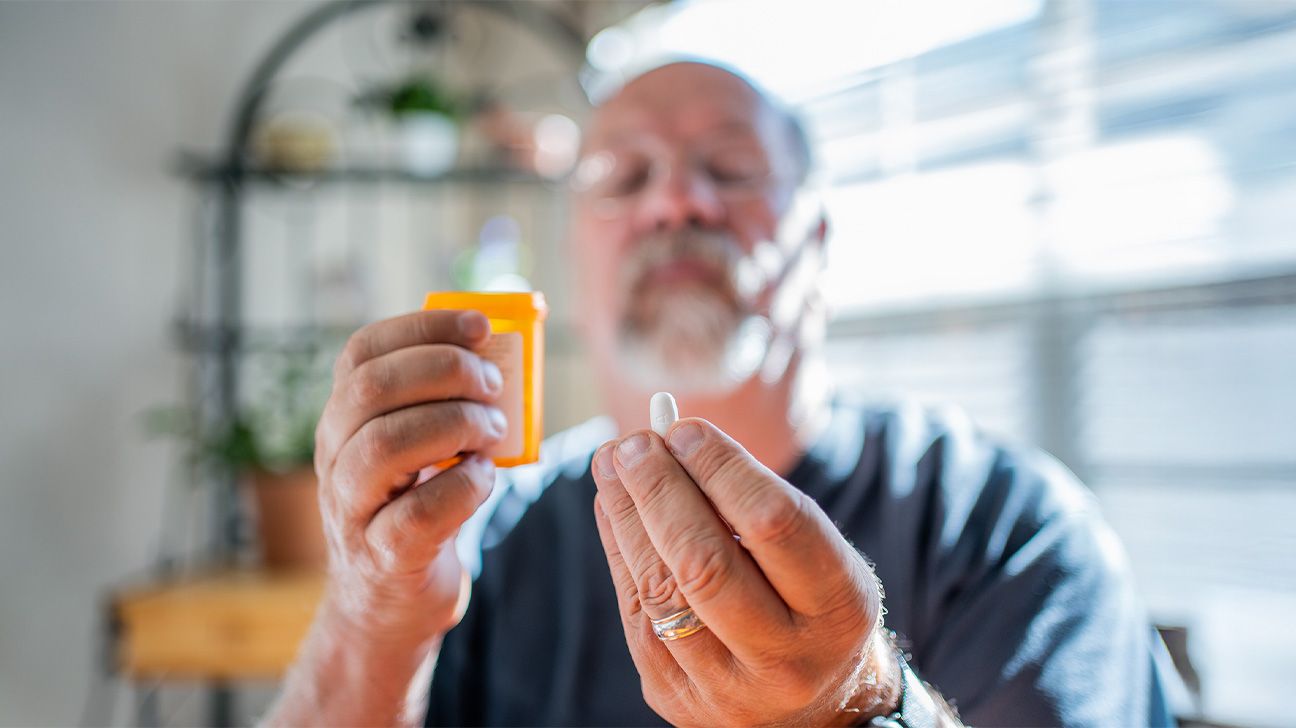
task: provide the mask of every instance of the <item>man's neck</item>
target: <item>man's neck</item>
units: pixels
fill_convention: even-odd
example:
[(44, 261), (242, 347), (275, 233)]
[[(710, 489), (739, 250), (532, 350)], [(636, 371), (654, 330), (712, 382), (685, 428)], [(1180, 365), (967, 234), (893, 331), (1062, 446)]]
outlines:
[[(785, 475), (796, 465), (821, 421), (825, 402), (824, 394), (813, 387), (801, 386), (806, 372), (800, 357), (795, 356), (780, 379), (771, 383), (763, 382), (758, 375), (724, 396), (676, 395), (681, 417), (698, 417), (710, 421), (750, 452), (759, 461), (774, 472)], [(644, 392), (618, 383), (605, 389), (610, 412), (621, 434), (648, 426), (648, 405), (652, 392)]]

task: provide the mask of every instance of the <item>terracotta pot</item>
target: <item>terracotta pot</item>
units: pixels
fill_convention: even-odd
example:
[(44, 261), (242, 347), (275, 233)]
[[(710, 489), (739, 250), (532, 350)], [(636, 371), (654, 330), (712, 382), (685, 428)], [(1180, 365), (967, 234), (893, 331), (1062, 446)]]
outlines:
[(268, 569), (279, 571), (323, 570), (327, 562), (327, 552), (317, 498), (317, 481), (313, 470), (308, 467), (284, 473), (256, 470), (249, 479), (257, 514), (258, 528), (264, 564)]

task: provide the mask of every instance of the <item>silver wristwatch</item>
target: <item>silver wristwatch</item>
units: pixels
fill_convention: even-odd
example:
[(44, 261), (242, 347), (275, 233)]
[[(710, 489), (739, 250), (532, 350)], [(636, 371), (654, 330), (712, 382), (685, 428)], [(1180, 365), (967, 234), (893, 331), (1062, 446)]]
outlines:
[(940, 710), (922, 682), (912, 670), (902, 654), (897, 654), (901, 677), (901, 691), (898, 709), (891, 714), (873, 718), (868, 725), (874, 728), (937, 728), (940, 724)]

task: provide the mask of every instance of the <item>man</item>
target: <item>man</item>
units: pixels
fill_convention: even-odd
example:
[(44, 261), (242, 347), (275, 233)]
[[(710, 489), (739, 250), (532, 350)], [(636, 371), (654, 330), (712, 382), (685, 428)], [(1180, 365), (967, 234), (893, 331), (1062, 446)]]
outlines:
[[(331, 557), (328, 593), (270, 722), (372, 724), (425, 720), (430, 724), (860, 724), (899, 713), (898, 725), (955, 723), (942, 695), (972, 724), (1162, 725), (1170, 722), (1153, 661), (1154, 641), (1112, 536), (1098, 519), (1092, 499), (1063, 468), (1041, 454), (997, 448), (955, 417), (861, 409), (828, 392), (817, 351), (824, 315), (815, 294), (826, 224), (803, 185), (810, 158), (797, 122), (742, 78), (715, 66), (676, 62), (630, 81), (594, 114), (576, 181), (572, 255), (579, 265), (580, 321), (610, 415), (551, 440), (546, 463), (508, 473), (478, 519), (486, 548), (470, 600), (453, 538), (493, 490), (494, 469), (477, 455), (415, 486), (417, 472), (454, 454), (476, 452), (502, 436), (499, 372), (473, 353), (489, 336), (485, 319), (473, 313), (424, 312), (374, 324), (356, 333), (338, 361), (333, 395), (319, 426), (317, 464)], [(686, 416), (661, 437), (647, 429), (647, 401), (657, 388), (676, 392)], [(430, 689), (425, 666), (437, 658)]]

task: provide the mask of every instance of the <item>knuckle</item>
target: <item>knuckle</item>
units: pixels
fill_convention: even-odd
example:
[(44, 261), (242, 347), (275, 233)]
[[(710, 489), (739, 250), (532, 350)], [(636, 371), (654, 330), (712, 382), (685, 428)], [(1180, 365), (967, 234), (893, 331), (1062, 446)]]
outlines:
[(442, 364), (443, 376), (447, 379), (460, 384), (474, 384), (478, 378), (478, 365), (473, 360), (474, 356), (460, 347), (449, 346), (444, 349)]
[(314, 442), (312, 461), (313, 467), (317, 476), (322, 481), (327, 471), (327, 467), (332, 455), (331, 449), (324, 430), (324, 420), (322, 418), (316, 429), (313, 442)]
[[(680, 710), (682, 699), (678, 697), (671, 697), (671, 691), (661, 687), (653, 687), (649, 682), (648, 678), (642, 678), (641, 692), (645, 703), (655, 712), (666, 719), (668, 723), (676, 725), (706, 725), (707, 723), (699, 720), (687, 712)], [(683, 721), (679, 720), (680, 715), (685, 715), (689, 718)], [(733, 721), (731, 725), (740, 725), (738, 721)]]
[(334, 370), (335, 377), (340, 376), (354, 369), (368, 358), (367, 329), (362, 328), (348, 338), (335, 363)]
[(445, 419), (445, 426), (449, 429), (462, 433), (479, 426), (476, 406), (470, 403), (457, 401), (447, 403), (443, 408)]
[(317, 490), (317, 502), (321, 515), (326, 534), (340, 524), (341, 510), (338, 500), (335, 487), (331, 479), (320, 478), (320, 485)]
[(415, 497), (409, 499), (393, 512), (393, 529), (397, 535), (403, 541), (405, 537), (419, 534), (423, 529), (432, 513), (425, 497)]
[(465, 442), (470, 443), (476, 448), (481, 449), (502, 441), (507, 435), (507, 429), (509, 425), (505, 422), (504, 429), (497, 429), (491, 419), (491, 407), (476, 403), (465, 403), (471, 411), (472, 429), (466, 431)]
[(732, 568), (732, 555), (724, 543), (712, 538), (702, 538), (680, 551), (676, 579), (681, 590), (687, 594), (691, 602), (704, 602), (715, 596), (723, 587)]
[(850, 625), (863, 632), (869, 632), (877, 622), (882, 610), (882, 592), (881, 583), (863, 556), (852, 550), (848, 567), (848, 578), (840, 579), (840, 587), (834, 592), (829, 592), (824, 599), (825, 608), (841, 610), (850, 620)]
[(327, 461), (329, 457), (317, 443), (312, 456), (312, 468), (318, 481), (322, 483), (331, 470)]
[(662, 561), (657, 560), (636, 575), (636, 587), (643, 606), (648, 609), (670, 607), (676, 603), (679, 592), (675, 577)]
[(400, 571), (404, 565), (401, 553), (397, 546), (399, 540), (386, 533), (381, 533), (369, 536), (366, 540), (367, 544), (368, 558), (380, 572), (390, 573)]
[(618, 586), (624, 608), (626, 620), (630, 620), (637, 616), (642, 610), (642, 606), (639, 593), (635, 585), (629, 581)]
[(651, 467), (645, 467), (644, 472), (638, 479), (639, 485), (637, 494), (640, 498), (646, 511), (656, 507), (661, 499), (668, 497), (671, 478), (670, 473), (663, 469)]
[(360, 429), (358, 448), (360, 458), (369, 467), (380, 467), (388, 461), (399, 449), (396, 438), (388, 417), (384, 416), (369, 421)]
[(727, 449), (716, 454), (712, 468), (713, 478), (721, 480), (741, 480), (756, 477), (752, 472), (750, 457)]
[(444, 482), (424, 484), (410, 491), (408, 501), (397, 513), (394, 520), (396, 532), (407, 541), (425, 540), (430, 533), (440, 533), (448, 531), (465, 521), (476, 509), (484, 499), (478, 496), (480, 489), (472, 477), (464, 473), (462, 468), (455, 468)]
[(352, 402), (363, 403), (385, 400), (390, 393), (394, 385), (393, 373), (387, 368), (380, 365), (374, 360), (361, 364), (348, 375), (347, 386)]
[(786, 542), (803, 528), (809, 515), (807, 497), (800, 493), (796, 493), (787, 498), (766, 498), (750, 505), (750, 534), (742, 534), (745, 539), (750, 538), (758, 542), (777, 546)]
[(358, 489), (354, 476), (354, 468), (350, 458), (339, 458), (327, 475), (320, 478), (319, 485), (319, 500), (322, 513), (326, 515), (332, 513), (337, 515), (341, 523), (356, 517), (355, 501)]
[(745, 476), (749, 467), (748, 456), (714, 437), (707, 437), (694, 455), (697, 466), (702, 473), (706, 473), (708, 478), (716, 478), (720, 479)]
[(488, 431), (485, 414), (479, 406), (473, 403), (457, 401), (444, 404), (444, 426), (451, 442), (456, 452), (464, 451), (476, 443), (483, 441), (483, 435)]
[(637, 514), (637, 509), (632, 499), (623, 491), (605, 497), (604, 502), (605, 512), (611, 521), (617, 523), (623, 523)]

